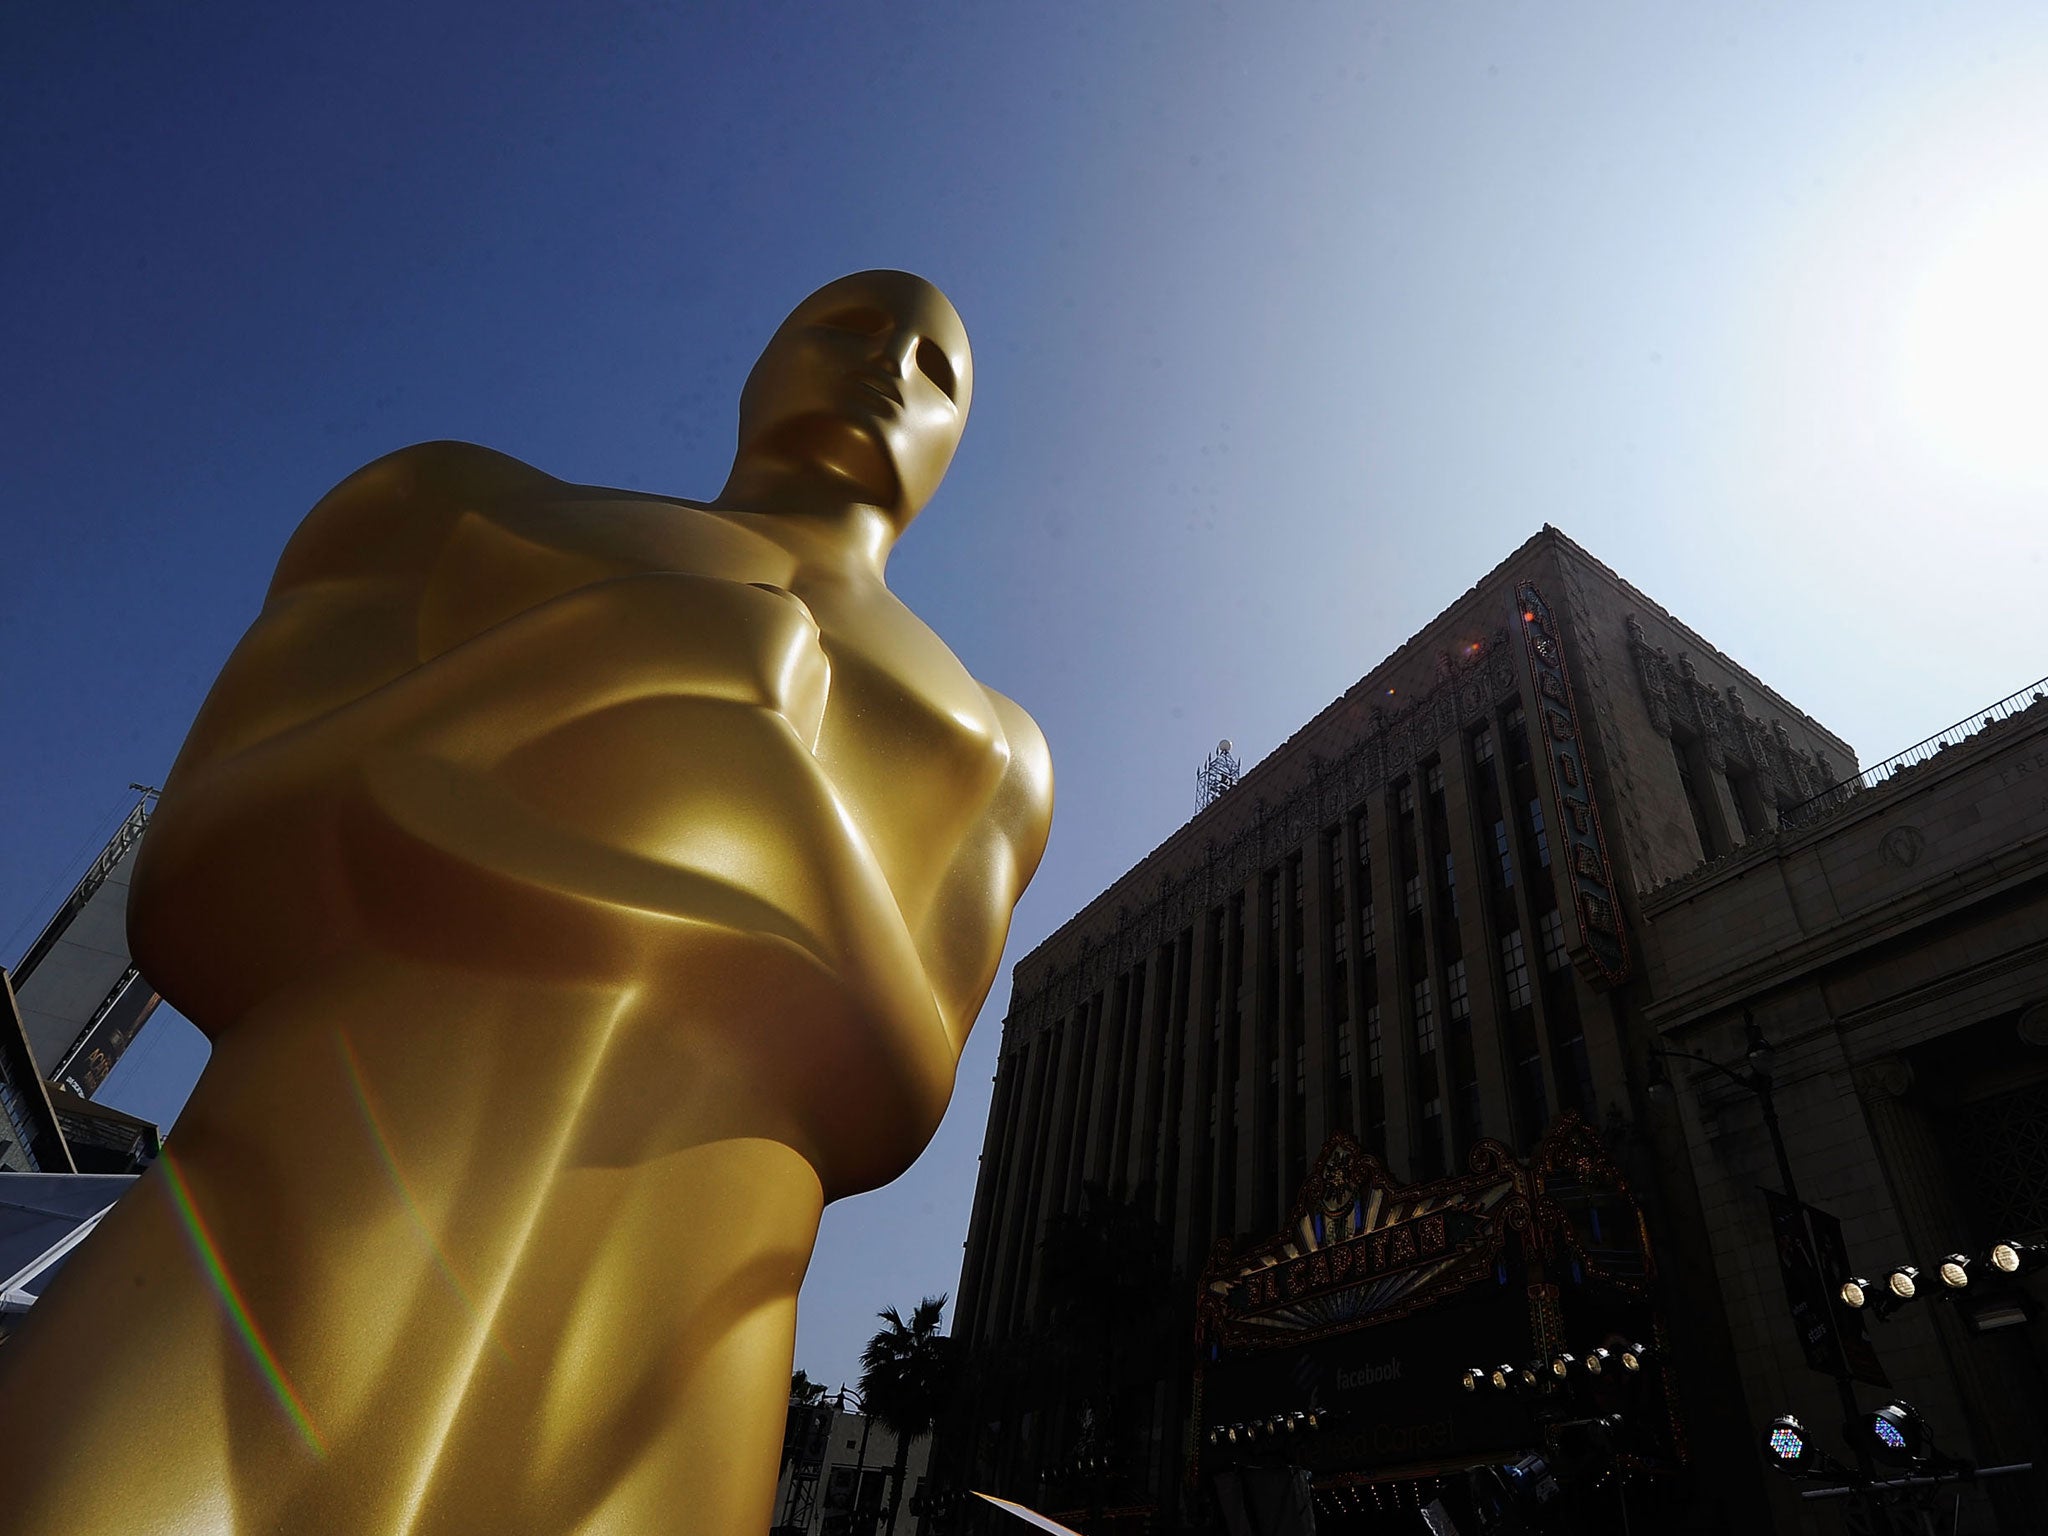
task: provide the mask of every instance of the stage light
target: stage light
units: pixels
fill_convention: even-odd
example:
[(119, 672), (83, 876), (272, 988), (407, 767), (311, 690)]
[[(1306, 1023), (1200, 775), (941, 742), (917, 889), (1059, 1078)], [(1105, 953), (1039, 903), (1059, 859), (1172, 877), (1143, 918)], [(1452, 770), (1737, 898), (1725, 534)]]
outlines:
[(1481, 1368), (1473, 1367), (1466, 1370), (1460, 1378), (1461, 1384), (1466, 1391), (1474, 1392), (1486, 1381), (1486, 1372)]
[(1870, 1282), (1865, 1279), (1856, 1277), (1844, 1281), (1839, 1290), (1840, 1300), (1851, 1309), (1863, 1309), (1869, 1301)]
[(1320, 1429), (1320, 1414), (1316, 1411), (1310, 1411), (1305, 1418), (1306, 1427), (1312, 1431)]
[(1911, 1265), (1900, 1265), (1887, 1275), (1886, 1284), (1892, 1296), (1900, 1303), (1909, 1302), (1917, 1296), (1917, 1269)]
[(1945, 1257), (1938, 1266), (1938, 1275), (1943, 1285), (1951, 1291), (1962, 1291), (1969, 1283), (1970, 1278), (1969, 1271), (1971, 1261), (1967, 1256), (1957, 1253)]
[(1238, 1443), (1240, 1436), (1240, 1426), (1236, 1425), (1231, 1425), (1227, 1431), (1227, 1441), (1232, 1444)]
[(1588, 1373), (1597, 1377), (1602, 1375), (1613, 1357), (1607, 1349), (1601, 1347), (1590, 1351), (1585, 1360), (1585, 1367)]
[(1815, 1458), (1815, 1449), (1800, 1420), (1790, 1413), (1780, 1415), (1772, 1421), (1765, 1433), (1763, 1444), (1766, 1455), (1774, 1466), (1788, 1475), (1796, 1476), (1804, 1473)]
[(1215, 1426), (1211, 1426), (1208, 1432), (1208, 1445), (1217, 1446), (1221, 1439), (1221, 1430)]
[(1286, 1431), (1291, 1434), (1297, 1432), (1300, 1415), (1296, 1413), (1291, 1413), (1284, 1419), (1284, 1426)]
[(1512, 1366), (1504, 1364), (1493, 1369), (1489, 1375), (1489, 1382), (1496, 1390), (1505, 1391), (1513, 1384), (1514, 1371)]
[(1544, 1371), (1543, 1361), (1532, 1361), (1522, 1366), (1517, 1373), (1518, 1384), (1525, 1390), (1534, 1391), (1540, 1386)]
[(1620, 1364), (1630, 1373), (1640, 1372), (1646, 1364), (1651, 1351), (1648, 1345), (1638, 1342), (1626, 1345), (1619, 1355)]
[(1991, 1263), (2004, 1274), (2018, 1276), (2031, 1274), (2048, 1264), (2048, 1249), (2039, 1244), (2023, 1243), (2007, 1240), (1994, 1245), (1990, 1254)]
[(1878, 1459), (1894, 1465), (1910, 1465), (1926, 1459), (1928, 1446), (1925, 1426), (1918, 1413), (1908, 1404), (1896, 1401), (1874, 1411), (1865, 1422), (1864, 1429), (1872, 1454)]
[(1575, 1357), (1569, 1353), (1560, 1353), (1551, 1360), (1550, 1369), (1554, 1377), (1561, 1379), (1567, 1378), (1571, 1369), (1577, 1362)]

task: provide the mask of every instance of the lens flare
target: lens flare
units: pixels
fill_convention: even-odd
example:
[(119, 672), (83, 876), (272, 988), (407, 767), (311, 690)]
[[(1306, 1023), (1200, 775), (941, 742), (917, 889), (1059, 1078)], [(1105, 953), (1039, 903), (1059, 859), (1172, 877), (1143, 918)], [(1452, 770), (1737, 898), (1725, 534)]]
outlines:
[(158, 1158), (178, 1216), (196, 1254), (237, 1334), (263, 1380), (309, 1450), (319, 1459), (324, 1459), (328, 1450), (304, 1402), (254, 1318), (231, 1273), (227, 1268), (168, 1148)]
[(509, 1353), (492, 1328), (483, 1311), (454, 1268), (428, 1220), (393, 1149), (384, 1128), (384, 1121), (352, 1044), (345, 1032), (337, 1032), (353, 1096), (362, 1114), (380, 1161), (413, 1227), (451, 1290), (457, 1296), (500, 1359), (509, 1360)]

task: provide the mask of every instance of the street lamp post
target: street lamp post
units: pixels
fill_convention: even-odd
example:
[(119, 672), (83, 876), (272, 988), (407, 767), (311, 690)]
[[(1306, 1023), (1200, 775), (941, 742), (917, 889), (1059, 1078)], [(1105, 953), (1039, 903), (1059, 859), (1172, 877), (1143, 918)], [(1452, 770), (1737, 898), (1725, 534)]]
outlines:
[[(1804, 1213), (1775, 1105), (1771, 1069), (1774, 1051), (1747, 1007), (1743, 1011), (1747, 1071), (1738, 1071), (1704, 1056), (1659, 1045), (1651, 1046), (1647, 1067), (1647, 1092), (1653, 1101), (1670, 1102), (1675, 1091), (1665, 1066), (1666, 1058), (1675, 1057), (1698, 1063), (1742, 1087), (1757, 1099), (1774, 1152), (1785, 1198)], [(1875, 1481), (1875, 1467), (1868, 1448), (1850, 1429), (1861, 1416), (1852, 1381), (1838, 1350), (1834, 1376), (1844, 1416), (1845, 1433), (1849, 1434), (1865, 1486)]]

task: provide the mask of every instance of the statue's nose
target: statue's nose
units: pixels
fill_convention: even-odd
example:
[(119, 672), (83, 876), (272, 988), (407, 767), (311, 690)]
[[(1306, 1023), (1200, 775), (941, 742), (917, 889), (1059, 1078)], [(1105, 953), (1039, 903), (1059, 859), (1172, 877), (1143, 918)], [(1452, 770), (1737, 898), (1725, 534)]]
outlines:
[(877, 359), (891, 376), (899, 380), (907, 380), (911, 371), (919, 339), (913, 328), (903, 327), (882, 332), (877, 349)]

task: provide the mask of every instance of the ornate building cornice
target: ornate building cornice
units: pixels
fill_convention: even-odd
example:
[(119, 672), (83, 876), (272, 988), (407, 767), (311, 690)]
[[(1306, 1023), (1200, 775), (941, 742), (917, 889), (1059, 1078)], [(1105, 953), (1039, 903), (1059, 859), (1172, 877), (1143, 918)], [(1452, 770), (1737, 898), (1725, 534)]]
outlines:
[(1760, 794), (1772, 806), (1794, 805), (1834, 785), (1837, 776), (1824, 751), (1807, 752), (1793, 744), (1783, 723), (1775, 717), (1765, 722), (1748, 713), (1741, 691), (1732, 684), (1724, 691), (1700, 678), (1689, 655), (1682, 651), (1674, 664), (1664, 648), (1651, 645), (1634, 613), (1626, 618), (1630, 650), (1652, 726), (1659, 734), (1669, 738), (1677, 727), (1700, 741), (1709, 766), (1722, 771), (1731, 760), (1754, 776)]

